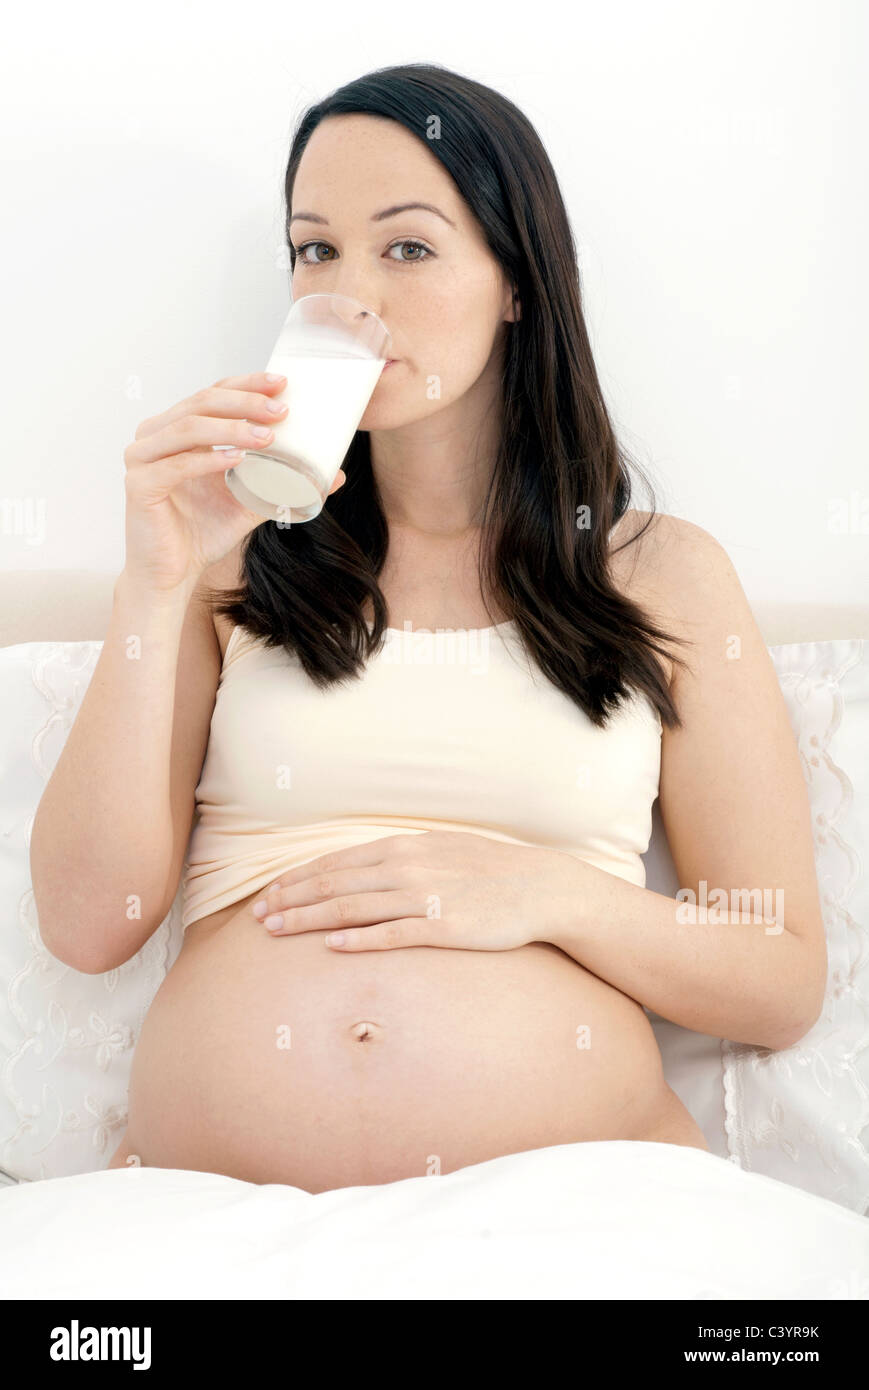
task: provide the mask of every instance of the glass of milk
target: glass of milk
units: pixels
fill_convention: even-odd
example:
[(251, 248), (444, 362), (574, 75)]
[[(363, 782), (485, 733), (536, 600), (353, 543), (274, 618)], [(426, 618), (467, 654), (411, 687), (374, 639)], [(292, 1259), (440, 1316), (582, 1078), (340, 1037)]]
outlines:
[(315, 293), (293, 302), (265, 370), (287, 376), (285, 389), (271, 399), (287, 404), (287, 416), (273, 425), (273, 440), (261, 449), (246, 451), (244, 459), (224, 473), (227, 487), (245, 508), (266, 518), (290, 524), (314, 519), (320, 512), (390, 353), (391, 337), (382, 321), (355, 298), (329, 293)]

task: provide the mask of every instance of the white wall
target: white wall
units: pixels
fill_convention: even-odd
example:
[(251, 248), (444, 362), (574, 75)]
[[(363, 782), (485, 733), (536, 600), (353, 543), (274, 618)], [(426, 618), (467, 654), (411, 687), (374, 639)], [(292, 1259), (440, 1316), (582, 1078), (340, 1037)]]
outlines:
[[(537, 126), (560, 177), (581, 252), (587, 311), (601, 377), (618, 427), (657, 483), (660, 509), (693, 519), (725, 544), (751, 598), (869, 598), (869, 472), (866, 465), (867, 293), (867, 7), (863, 0), (586, 1), (548, 10), (513, 4), (376, 7), (222, 3), (61, 6), (54, 1), (19, 13), (0, 59), (4, 203), (2, 382), (4, 403), (0, 503), (0, 568), (80, 567), (118, 572), (124, 564), (123, 451), (140, 421), (217, 378), (262, 367), (290, 300), (282, 239), (282, 175), (294, 123), (307, 104), (353, 76), (395, 62), (436, 60), (494, 86), (518, 103)], [(851, 500), (842, 533), (834, 529), (836, 500)]]

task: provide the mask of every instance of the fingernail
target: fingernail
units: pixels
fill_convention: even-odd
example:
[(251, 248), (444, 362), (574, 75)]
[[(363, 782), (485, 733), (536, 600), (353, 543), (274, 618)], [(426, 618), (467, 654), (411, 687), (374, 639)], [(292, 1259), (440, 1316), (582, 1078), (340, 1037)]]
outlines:
[(345, 940), (345, 935), (342, 931), (336, 933), (332, 933), (326, 936), (326, 943), (331, 946), (340, 946), (344, 944)]
[(283, 925), (283, 916), (280, 914), (272, 914), (264, 919), (264, 924), (268, 929), (273, 930), (279, 928)]
[(263, 916), (268, 911), (268, 905), (265, 900), (261, 900), (254, 903), (252, 910), (254, 915), (259, 918)]

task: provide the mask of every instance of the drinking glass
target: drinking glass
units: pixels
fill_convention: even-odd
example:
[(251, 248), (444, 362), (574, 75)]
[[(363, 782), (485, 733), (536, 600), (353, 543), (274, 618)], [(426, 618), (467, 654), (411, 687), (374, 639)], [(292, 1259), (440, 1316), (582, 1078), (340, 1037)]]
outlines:
[(356, 299), (332, 293), (317, 293), (304, 296), (292, 303), (265, 370), (287, 376), (286, 387), (272, 399), (288, 404), (287, 416), (273, 426), (273, 440), (261, 449), (247, 450), (243, 459), (225, 472), (225, 483), (242, 506), (265, 518), (291, 523), (312, 520), (321, 510), (389, 356), (391, 335), (379, 317)]

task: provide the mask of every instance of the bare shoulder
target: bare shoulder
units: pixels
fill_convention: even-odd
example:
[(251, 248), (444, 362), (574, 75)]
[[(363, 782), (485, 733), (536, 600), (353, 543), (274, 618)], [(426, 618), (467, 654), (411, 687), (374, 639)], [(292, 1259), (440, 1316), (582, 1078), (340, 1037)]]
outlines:
[(674, 599), (684, 590), (686, 579), (699, 577), (703, 572), (714, 573), (716, 566), (727, 560), (726, 552), (719, 542), (705, 529), (689, 521), (659, 512), (652, 513), (630, 509), (620, 520), (613, 533), (611, 563), (614, 576), (633, 587), (636, 591)]
[[(705, 529), (689, 521), (664, 513), (629, 509), (619, 521), (612, 536), (610, 565), (613, 581), (620, 592), (640, 606), (653, 622), (674, 637), (692, 637), (697, 614), (706, 608), (715, 595), (732, 588), (736, 574), (723, 546)], [(667, 662), (668, 677), (672, 679), (673, 663)], [(677, 648), (684, 659), (684, 649)]]
[(692, 522), (664, 513), (629, 509), (617, 524), (612, 537), (612, 547), (620, 555), (631, 555), (631, 564), (639, 566), (653, 574), (663, 574), (669, 566), (680, 563), (688, 554), (700, 556), (715, 549), (722, 549), (719, 543), (708, 531)]
[(214, 611), (213, 601), (214, 595), (234, 589), (242, 583), (242, 561), (241, 556), (243, 540), (223, 557), (205, 569), (202, 573), (197, 591), (201, 598), (209, 598), (209, 608), (222, 655), (225, 651), (228, 640), (232, 630), (232, 623), (225, 617)]

